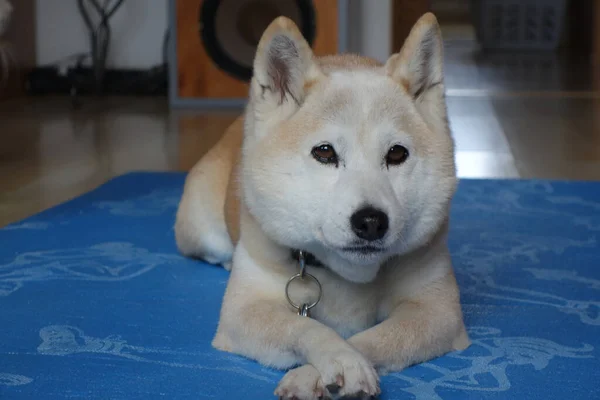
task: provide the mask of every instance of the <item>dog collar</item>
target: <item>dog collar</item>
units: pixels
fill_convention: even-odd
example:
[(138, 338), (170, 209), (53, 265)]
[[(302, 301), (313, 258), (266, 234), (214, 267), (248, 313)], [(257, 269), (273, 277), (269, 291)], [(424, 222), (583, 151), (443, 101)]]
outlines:
[(300, 250), (296, 249), (292, 249), (294, 250), (291, 250), (291, 255), (292, 259), (299, 263), (300, 263), (300, 258), (302, 253), (303, 255), (305, 264), (314, 267), (323, 268), (326, 266), (318, 260), (314, 255), (305, 251)]
[[(285, 293), (287, 300), (292, 307), (295, 308), (300, 316), (309, 317), (310, 311), (313, 308), (319, 303), (322, 295), (322, 287), (318, 279), (313, 275), (305, 271), (308, 264), (309, 265), (317, 267), (323, 267), (324, 265), (317, 260), (312, 254), (299, 250), (292, 250), (292, 258), (298, 262), (299, 272), (291, 277), (288, 281), (285, 287)], [(311, 281), (317, 286), (318, 292), (315, 302), (298, 304), (291, 299), (289, 292), (290, 285), (296, 280), (300, 280), (304, 282)]]

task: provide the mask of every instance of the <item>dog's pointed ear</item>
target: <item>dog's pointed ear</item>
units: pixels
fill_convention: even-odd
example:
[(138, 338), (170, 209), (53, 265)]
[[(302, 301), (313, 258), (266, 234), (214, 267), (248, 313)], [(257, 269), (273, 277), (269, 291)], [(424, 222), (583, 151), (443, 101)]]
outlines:
[(252, 93), (256, 104), (262, 112), (269, 112), (283, 108), (287, 110), (295, 109), (302, 104), (308, 87), (323, 75), (314, 60), (313, 53), (309, 45), (293, 21), (285, 17), (278, 17), (269, 25), (263, 34), (257, 48), (253, 66)]
[(436, 17), (431, 13), (425, 13), (415, 24), (399, 52), (393, 55), (387, 60), (385, 67), (387, 74), (402, 85), (416, 99), (427, 93), (431, 89), (436, 86), (443, 86), (443, 49), (440, 29)]

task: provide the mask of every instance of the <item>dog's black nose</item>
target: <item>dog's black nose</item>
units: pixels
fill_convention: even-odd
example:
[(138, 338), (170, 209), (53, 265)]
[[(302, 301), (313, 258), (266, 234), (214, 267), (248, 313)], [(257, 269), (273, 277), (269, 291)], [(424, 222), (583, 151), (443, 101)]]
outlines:
[(351, 217), (351, 225), (353, 230), (358, 237), (365, 240), (372, 241), (383, 238), (388, 230), (389, 224), (388, 216), (383, 212), (372, 207), (366, 207), (354, 213)]

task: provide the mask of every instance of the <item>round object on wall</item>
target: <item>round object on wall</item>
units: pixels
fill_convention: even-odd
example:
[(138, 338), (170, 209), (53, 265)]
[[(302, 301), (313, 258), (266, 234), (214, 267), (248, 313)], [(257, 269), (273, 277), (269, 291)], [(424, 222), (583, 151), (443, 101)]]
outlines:
[(316, 33), (316, 14), (312, 0), (205, 0), (200, 8), (199, 22), (200, 26), (200, 36), (207, 53), (210, 58), (220, 69), (237, 79), (248, 82), (252, 76), (252, 67), (255, 51), (262, 34), (269, 24), (278, 16), (286, 16), (295, 22), (308, 42), (312, 46)]

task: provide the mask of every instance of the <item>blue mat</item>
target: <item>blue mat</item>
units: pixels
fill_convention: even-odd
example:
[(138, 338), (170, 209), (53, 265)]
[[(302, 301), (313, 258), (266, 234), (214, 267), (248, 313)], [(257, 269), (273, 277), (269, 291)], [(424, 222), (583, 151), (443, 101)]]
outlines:
[[(261, 367), (253, 361), (213, 350), (210, 345), (217, 323), (221, 299), (228, 275), (224, 269), (184, 258), (176, 252), (173, 230), (174, 218), (185, 175), (178, 173), (138, 173), (122, 176), (77, 199), (0, 230), (0, 399), (54, 399), (75, 398), (98, 399), (270, 399), (282, 372)], [(472, 347), (382, 378), (383, 399), (600, 399), (600, 183), (578, 182), (463, 180), (453, 204), (450, 245), (461, 291), (466, 323), (473, 341)]]

